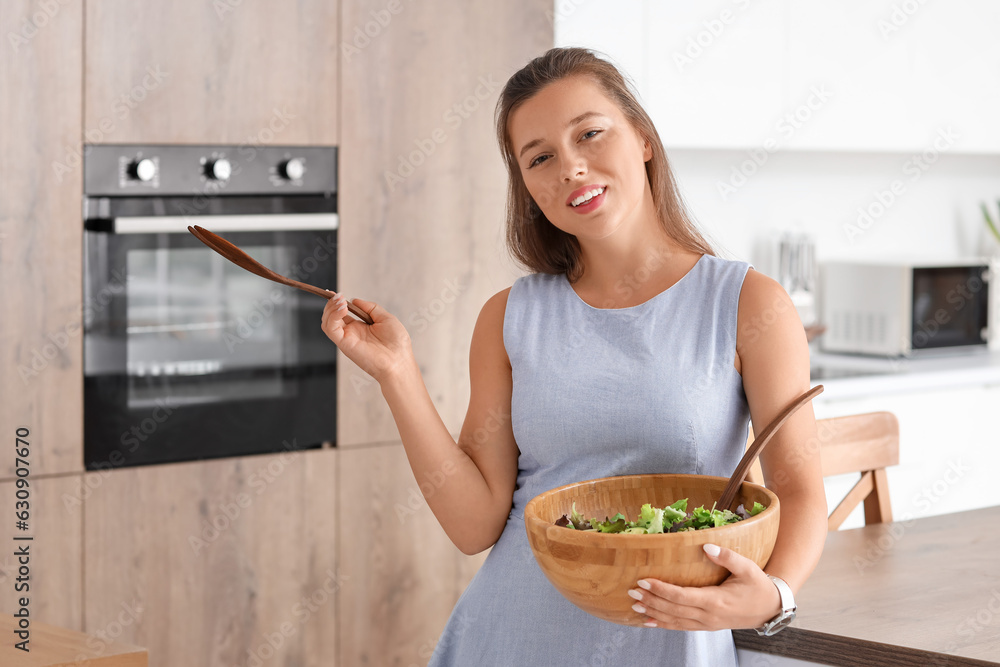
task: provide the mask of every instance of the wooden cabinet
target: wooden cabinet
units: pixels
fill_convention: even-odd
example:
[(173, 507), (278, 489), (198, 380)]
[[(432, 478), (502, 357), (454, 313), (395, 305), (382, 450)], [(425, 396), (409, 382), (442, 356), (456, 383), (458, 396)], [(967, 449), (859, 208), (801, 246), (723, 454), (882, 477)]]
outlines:
[(341, 452), (338, 511), (341, 534), (341, 569), (353, 578), (342, 592), (338, 625), (341, 644), (339, 656), (341, 665), (426, 665), (454, 604), (486, 555), (465, 556), (451, 543), (427, 505), (411, 471), (401, 444), (388, 445), (350, 448)]
[(172, 143), (258, 145), (336, 145), (339, 128), (338, 86), (340, 1), (306, 0), (293, 3), (276, 3), (265, 0), (183, 0), (167, 3), (138, 3), (127, 0), (101, 0), (86, 3), (84, 143)]
[[(519, 271), (506, 258), (503, 240), (506, 177), (495, 138), (492, 113), (502, 85), (513, 72), (552, 46), (551, 2), (538, 0), (516, 3), (389, 2), (373, 1), (344, 3), (342, 107), (339, 285), (346, 294), (379, 302), (407, 326), (431, 396), (451, 432), (459, 431), (469, 396), (468, 355), (472, 331), (482, 305), (490, 296), (511, 284)], [(399, 436), (376, 383), (343, 356), (339, 374), (338, 445), (395, 441)]]
[[(5, 42), (4, 65), (0, 70), (0, 116), (3, 120), (3, 149), (0, 153), (0, 285), (0, 371), (0, 421), (4, 437), (13, 441), (15, 428), (29, 428), (33, 444), (32, 475), (82, 470), (82, 225), (80, 211), (82, 184), (80, 137), (82, 7), (77, 3), (50, 3), (46, 7), (25, 0), (2, 3), (0, 26)], [(0, 457), (0, 478), (10, 478), (14, 472), (14, 455)]]
[(221, 460), (132, 468), (86, 474), (89, 494), (85, 504), (85, 632), (149, 648), (150, 666), (258, 664), (315, 667), (335, 665), (337, 600), (343, 591), (357, 585), (358, 574), (339, 567), (337, 555), (337, 450), (328, 449)]
[[(34, 27), (40, 4), (25, 0), (2, 5), (0, 20), (5, 35), (30, 32), (9, 55), (12, 65), (0, 72), (2, 114), (10, 127), (4, 148), (4, 196), (0, 198), (0, 280), (16, 287), (0, 295), (4, 428), (28, 427), (33, 443), (32, 473), (54, 475), (37, 481), (37, 596), (31, 611), (43, 622), (149, 648), (150, 665), (244, 665), (421, 664), (427, 660), (458, 597), (485, 556), (465, 557), (450, 542), (421, 498), (378, 386), (344, 358), (339, 376), (339, 442), (344, 448), (84, 473), (82, 449), (82, 226), (80, 218), (83, 143), (207, 143), (340, 146), (340, 284), (349, 295), (374, 299), (399, 316), (409, 329), (432, 396), (450, 429), (457, 432), (468, 404), (468, 343), (482, 303), (520, 274), (502, 247), (506, 178), (494, 137), (493, 108), (507, 76), (552, 46), (551, 1), (533, 0), (515, 5), (400, 1), (266, 3), (262, 0), (146, 4), (115, 0), (51, 4), (57, 10)], [(13, 486), (0, 480), (0, 510), (9, 515)], [(0, 577), (9, 582), (13, 560), (0, 558)], [(13, 476), (13, 456), (0, 463), (0, 476)]]
[[(80, 474), (49, 478), (28, 478), (29, 506), (28, 530), (22, 532), (15, 529), (15, 511), (22, 509), (15, 494), (19, 490), (14, 481), (0, 482), (0, 514), (3, 518), (4, 547), (0, 556), (0, 588), (4, 593), (0, 597), (0, 613), (16, 614), (20, 597), (27, 597), (30, 620), (73, 630), (81, 630), (83, 623), (82, 613), (83, 583), (81, 568), (82, 548), (83, 498), (85, 493)], [(28, 582), (18, 578), (24, 576), (16, 551), (22, 547), (27, 549)], [(15, 536), (32, 536), (32, 541), (14, 541)], [(29, 585), (29, 591), (19, 591), (16, 586)]]

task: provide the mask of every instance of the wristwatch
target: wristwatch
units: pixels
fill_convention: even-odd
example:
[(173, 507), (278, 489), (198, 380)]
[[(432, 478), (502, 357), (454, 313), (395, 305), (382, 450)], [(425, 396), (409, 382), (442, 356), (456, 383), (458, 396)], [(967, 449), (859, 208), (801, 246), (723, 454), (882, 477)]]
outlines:
[(778, 615), (763, 624), (762, 626), (755, 629), (760, 636), (772, 636), (790, 624), (794, 620), (796, 613), (796, 607), (791, 589), (785, 581), (778, 577), (767, 575), (778, 589), (782, 608)]

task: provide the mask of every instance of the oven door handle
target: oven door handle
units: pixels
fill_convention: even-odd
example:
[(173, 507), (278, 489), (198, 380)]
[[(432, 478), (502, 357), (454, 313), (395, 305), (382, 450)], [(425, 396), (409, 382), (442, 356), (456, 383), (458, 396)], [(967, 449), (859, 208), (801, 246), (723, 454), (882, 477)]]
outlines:
[(188, 226), (196, 224), (215, 232), (319, 230), (336, 230), (339, 225), (339, 217), (337, 213), (295, 213), (289, 214), (233, 215), (120, 217), (112, 219), (112, 229), (114, 233), (122, 234), (173, 233), (188, 233)]

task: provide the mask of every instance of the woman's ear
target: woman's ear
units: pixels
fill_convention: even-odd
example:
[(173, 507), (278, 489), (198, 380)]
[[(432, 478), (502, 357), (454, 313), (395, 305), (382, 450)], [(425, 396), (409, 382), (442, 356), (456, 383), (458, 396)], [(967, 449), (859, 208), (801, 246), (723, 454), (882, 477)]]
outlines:
[(643, 143), (644, 153), (643, 151), (644, 158), (644, 162), (647, 162), (651, 160), (653, 155), (651, 144), (648, 139), (644, 138)]

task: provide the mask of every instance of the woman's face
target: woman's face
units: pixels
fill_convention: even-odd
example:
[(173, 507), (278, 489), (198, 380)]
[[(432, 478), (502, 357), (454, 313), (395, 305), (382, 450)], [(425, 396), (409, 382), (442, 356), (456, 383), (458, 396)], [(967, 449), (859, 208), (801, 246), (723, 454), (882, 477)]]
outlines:
[(647, 183), (644, 163), (652, 157), (651, 147), (633, 128), (615, 103), (608, 98), (593, 80), (585, 76), (572, 76), (548, 85), (511, 113), (508, 129), (514, 153), (527, 189), (546, 217), (557, 227), (581, 240), (605, 238), (634, 218), (642, 205)]

